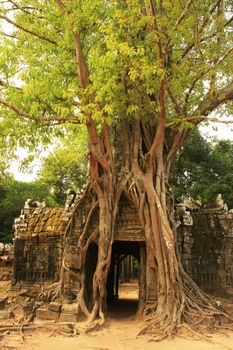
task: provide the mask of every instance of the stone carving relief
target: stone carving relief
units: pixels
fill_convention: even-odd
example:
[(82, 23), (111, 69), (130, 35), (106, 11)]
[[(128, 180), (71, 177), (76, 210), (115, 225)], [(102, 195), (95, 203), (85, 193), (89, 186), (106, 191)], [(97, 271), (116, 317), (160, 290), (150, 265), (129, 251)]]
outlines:
[(222, 194), (218, 194), (215, 201), (216, 207), (223, 210), (224, 212), (228, 212), (228, 207), (226, 203), (224, 201), (222, 197)]

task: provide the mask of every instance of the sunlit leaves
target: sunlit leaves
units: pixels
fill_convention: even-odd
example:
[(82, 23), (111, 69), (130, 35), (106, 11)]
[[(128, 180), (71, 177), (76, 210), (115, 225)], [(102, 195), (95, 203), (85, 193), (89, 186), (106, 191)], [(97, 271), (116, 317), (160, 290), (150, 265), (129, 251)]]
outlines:
[[(0, 78), (12, 86), (0, 90), (2, 95), (25, 112), (43, 119), (45, 115), (65, 117), (72, 115), (82, 123), (86, 122), (85, 114), (90, 113), (97, 124), (106, 121), (110, 124), (117, 121), (122, 115), (131, 118), (141, 117), (148, 121), (156, 119), (160, 108), (158, 99), (161, 80), (165, 80), (165, 86), (169, 87), (182, 111), (182, 115), (177, 115), (177, 109), (166, 90), (166, 106), (167, 122), (174, 124), (182, 117), (181, 129), (192, 125), (183, 119), (192, 114), (204, 98), (208, 98), (211, 84), (216, 90), (229, 83), (232, 73), (232, 56), (226, 55), (231, 45), (231, 24), (227, 22), (232, 12), (231, 1), (225, 0), (225, 10), (221, 12), (215, 2), (198, 0), (191, 3), (183, 16), (188, 1), (181, 0), (165, 1), (154, 1), (154, 14), (150, 11), (149, 1), (134, 0), (116, 1), (99, 0), (63, 1), (66, 11), (64, 11), (52, 1), (38, 0), (21, 0), (16, 3), (26, 11), (17, 10), (11, 11), (10, 17), (23, 28), (12, 27), (9, 33), (15, 37), (0, 36), (2, 49), (0, 57)], [(76, 30), (79, 34), (83, 53), (90, 73), (90, 86), (84, 91), (80, 88), (77, 70), (73, 34)], [(29, 123), (21, 118), (21, 125), (20, 135), (29, 133), (35, 136), (34, 144), (43, 138), (47, 139), (50, 132), (58, 129), (37, 123)], [(16, 118), (15, 113), (11, 112), (5, 107), (0, 107), (0, 111), (4, 118)], [(6, 16), (11, 5), (4, 6)], [(29, 32), (21, 29), (26, 28)]]

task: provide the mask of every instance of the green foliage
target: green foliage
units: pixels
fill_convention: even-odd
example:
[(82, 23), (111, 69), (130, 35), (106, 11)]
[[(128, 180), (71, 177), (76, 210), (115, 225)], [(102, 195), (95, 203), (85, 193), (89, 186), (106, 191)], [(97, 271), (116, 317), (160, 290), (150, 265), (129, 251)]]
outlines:
[(47, 157), (43, 162), (39, 177), (41, 181), (49, 186), (51, 191), (51, 195), (53, 199), (57, 206), (64, 206), (65, 199), (66, 195), (66, 191), (70, 188), (76, 191), (80, 188), (86, 183), (87, 179), (87, 168), (86, 166), (87, 160), (83, 159), (82, 155), (78, 155), (76, 150), (67, 147), (65, 148), (58, 148)]
[(43, 160), (39, 176), (40, 181), (41, 181), (49, 186), (53, 200), (56, 206), (64, 206), (66, 192), (69, 188), (75, 191), (86, 183), (87, 179), (87, 136), (85, 128), (79, 125), (77, 126), (70, 126), (66, 131), (58, 143), (57, 147)]
[[(19, 0), (16, 7), (10, 2), (2, 2), (0, 6), (2, 29), (0, 36), (1, 53), (0, 58), (0, 80), (1, 96), (5, 103), (0, 103), (0, 142), (1, 158), (9, 159), (10, 153), (20, 146), (35, 150), (41, 144), (47, 144), (67, 133), (69, 122), (86, 124), (86, 116), (91, 114), (99, 131), (101, 123), (104, 119), (117, 130), (117, 123), (123, 117), (130, 119), (141, 117), (150, 126), (158, 126), (158, 113), (161, 108), (159, 98), (161, 81), (165, 80), (166, 122), (175, 133), (167, 133), (173, 135), (185, 128), (197, 127), (192, 118), (196, 116), (202, 103), (213, 102), (217, 92), (230, 83), (232, 78), (232, 32), (229, 16), (233, 11), (232, 0), (225, 0), (223, 11), (211, 1), (196, 0), (190, 3), (185, 0), (161, 1), (152, 1), (155, 10), (152, 16), (148, 0), (128, 0), (112, 1), (102, 0), (62, 1), (67, 10), (65, 14), (55, 1), (39, 0)], [(81, 186), (83, 179), (75, 179), (75, 172), (84, 173), (83, 159), (76, 158), (70, 145), (69, 152), (57, 149), (44, 164), (44, 169), (41, 178), (52, 186), (57, 193), (63, 193), (67, 186)], [(74, 32), (79, 35), (83, 55), (89, 70), (90, 85), (83, 91), (80, 86), (77, 71)], [(188, 174), (189, 164), (184, 164), (188, 169), (184, 174), (187, 190), (201, 187), (192, 178), (201, 178), (205, 174), (215, 179), (217, 170), (212, 168), (210, 175), (203, 162), (197, 162), (193, 153), (195, 168)], [(226, 101), (224, 116), (232, 111), (232, 104)], [(2, 26), (7, 23), (6, 17), (16, 23), (7, 29)], [(74, 130), (71, 144), (75, 142), (76, 135)], [(172, 140), (168, 139), (165, 144), (171, 147)], [(55, 200), (62, 201), (62, 194)], [(212, 110), (207, 108), (205, 116)], [(205, 202), (210, 197), (206, 193)]]
[(198, 131), (195, 131), (186, 141), (177, 156), (174, 166), (171, 182), (175, 197), (180, 197), (183, 195), (191, 196), (195, 198), (200, 198), (203, 204), (214, 205), (218, 193), (222, 194), (225, 201), (231, 209), (233, 206), (233, 142), (223, 140), (208, 142), (202, 137)]
[(7, 171), (10, 163), (5, 158), (0, 160), (0, 242), (8, 242), (12, 240), (13, 231), (12, 228), (14, 219), (19, 216), (26, 200), (30, 198), (40, 202), (45, 202), (48, 207), (64, 207), (67, 188), (71, 188), (75, 190), (83, 186), (87, 179), (87, 136), (85, 131), (82, 126), (73, 126), (66, 129), (61, 139), (57, 140), (58, 146), (44, 159), (38, 180), (28, 183), (17, 181)]
[(4, 178), (3, 175), (0, 180), (0, 242), (10, 242), (13, 237), (13, 227), (14, 219), (19, 216), (22, 209), (26, 200), (30, 198), (39, 201), (46, 201), (50, 205), (54, 205), (53, 200), (50, 195), (50, 191), (49, 186), (39, 181), (36, 181), (31, 183), (27, 183), (19, 181), (14, 180), (11, 176), (5, 174)]
[[(217, 7), (211, 12), (213, 5), (211, 1), (195, 1), (181, 18), (187, 2), (183, 0), (165, 1), (161, 4), (154, 0), (155, 16), (150, 15), (148, 1), (135, 0), (119, 1), (94, 0), (72, 1), (64, 1), (64, 6), (68, 9), (66, 14), (53, 2), (43, 0), (17, 1), (18, 10), (5, 2), (1, 5), (2, 15), (12, 19), (19, 26), (12, 26), (6, 31), (11, 36), (0, 35), (0, 44), (2, 48), (0, 59), (0, 78), (9, 86), (4, 88), (4, 98), (37, 120), (33, 122), (25, 117), (15, 119), (15, 112), (1, 104), (0, 113), (6, 120), (3, 126), (12, 139), (12, 145), (17, 144), (33, 148), (40, 142), (48, 142), (50, 133), (60, 131), (54, 125), (50, 127), (42, 122), (48, 115), (55, 118), (60, 117), (67, 119), (71, 116), (85, 122), (83, 113), (88, 107), (98, 124), (106, 113), (110, 124), (118, 115), (127, 115), (130, 119), (139, 115), (149, 119), (154, 118), (159, 109), (157, 97), (159, 92), (160, 80), (165, 78), (174, 94), (178, 104), (184, 107), (184, 118), (192, 113), (208, 93), (211, 80), (216, 76), (215, 85), (216, 90), (229, 82), (233, 61), (230, 53), (232, 32), (226, 23), (232, 8), (232, 1), (226, 0), (223, 14), (218, 12)], [(84, 96), (95, 96), (95, 103), (91, 102), (89, 106), (77, 106), (73, 100), (82, 102), (83, 95), (77, 80), (77, 68), (75, 64), (75, 47), (71, 29), (79, 33), (84, 55), (89, 68), (91, 84)], [(168, 97), (166, 109), (169, 121), (177, 120), (177, 112), (172, 102)], [(160, 60), (158, 43), (162, 44), (165, 54), (163, 65)], [(8, 23), (2, 16), (2, 25)]]

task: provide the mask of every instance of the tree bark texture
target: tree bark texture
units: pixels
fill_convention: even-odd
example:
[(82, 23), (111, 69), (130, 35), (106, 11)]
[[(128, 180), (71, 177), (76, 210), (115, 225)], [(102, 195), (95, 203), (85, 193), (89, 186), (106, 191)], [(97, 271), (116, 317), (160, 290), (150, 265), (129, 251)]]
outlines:
[[(124, 195), (137, 212), (145, 239), (146, 257), (140, 262), (145, 265), (145, 269), (150, 269), (154, 277), (149, 281), (156, 292), (151, 301), (147, 300), (145, 289), (145, 276), (140, 277), (141, 287), (140, 291), (139, 314), (145, 316), (146, 322), (142, 332), (150, 332), (157, 339), (173, 335), (181, 329), (190, 332), (195, 332), (202, 329), (203, 325), (208, 328), (215, 329), (230, 318), (222, 308), (218, 308), (214, 298), (203, 293), (183, 270), (176, 247), (176, 234), (172, 196), (168, 183), (171, 155), (177, 142), (177, 135), (172, 142), (168, 131), (161, 133), (157, 148), (150, 154), (151, 147), (153, 147), (157, 129), (146, 126), (143, 121), (139, 119), (131, 122), (121, 119), (121, 132), (110, 136), (106, 125), (98, 139), (98, 143), (91, 146), (90, 163), (91, 178), (82, 198), (78, 201), (74, 210), (71, 224), (65, 242), (71, 236), (76, 223), (82, 221), (80, 234), (76, 236), (76, 240), (74, 244), (76, 255), (80, 256), (80, 265), (75, 269), (70, 269), (66, 263), (66, 254), (70, 245), (64, 244), (64, 259), (63, 288), (64, 295), (73, 288), (71, 284), (78, 285), (74, 294), (81, 311), (88, 317), (90, 329), (97, 323), (103, 323), (106, 315), (107, 281), (111, 263), (112, 247), (115, 237), (115, 226), (121, 199)], [(94, 242), (98, 247), (98, 253), (95, 270), (92, 274), (92, 295), (87, 298), (86, 293), (86, 283), (91, 280), (87, 275), (88, 265), (86, 257), (89, 246)], [(106, 164), (103, 168), (94, 152), (101, 152)], [(110, 140), (114, 140), (110, 148)], [(109, 150), (114, 151), (109, 156)]]

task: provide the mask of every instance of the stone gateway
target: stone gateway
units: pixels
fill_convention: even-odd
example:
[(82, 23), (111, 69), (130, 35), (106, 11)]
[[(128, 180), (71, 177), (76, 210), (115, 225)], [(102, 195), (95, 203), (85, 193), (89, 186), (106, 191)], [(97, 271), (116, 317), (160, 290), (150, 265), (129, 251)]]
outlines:
[[(25, 204), (20, 217), (15, 220), (14, 253), (12, 288), (17, 289), (35, 286), (49, 286), (59, 281), (63, 272), (63, 289), (64, 305), (59, 307), (50, 303), (47, 309), (37, 309), (37, 317), (52, 319), (58, 319), (58, 311), (62, 316), (62, 320), (77, 320), (77, 313), (75, 309), (77, 296), (80, 291), (80, 275), (85, 274), (85, 302), (88, 307), (92, 309), (92, 281), (98, 258), (98, 247), (95, 241), (91, 241), (91, 234), (98, 226), (98, 206), (94, 206), (92, 212), (87, 215), (89, 203), (88, 198), (68, 192), (65, 207), (49, 209), (43, 204), (29, 200)], [(224, 206), (208, 209), (198, 206), (193, 206), (187, 201), (176, 204), (176, 218), (178, 237), (178, 247), (185, 270), (196, 283), (207, 292), (223, 296), (231, 296), (233, 288), (233, 213)], [(122, 196), (119, 205), (116, 221), (111, 264), (107, 286), (107, 299), (117, 298), (119, 283), (119, 262), (129, 255), (133, 256), (138, 263), (139, 300), (138, 305), (139, 311), (142, 306), (156, 301), (155, 268), (147, 253), (144, 233), (141, 227), (137, 212), (128, 198)], [(80, 242), (88, 248), (83, 262), (80, 251)], [(65, 304), (70, 305), (67, 312)]]

